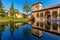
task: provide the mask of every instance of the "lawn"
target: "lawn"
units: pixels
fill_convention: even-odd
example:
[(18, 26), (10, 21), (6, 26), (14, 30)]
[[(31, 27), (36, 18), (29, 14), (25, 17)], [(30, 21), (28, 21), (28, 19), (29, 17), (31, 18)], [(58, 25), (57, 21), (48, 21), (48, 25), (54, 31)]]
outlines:
[(26, 22), (30, 21), (30, 19), (28, 18), (17, 18), (5, 17), (1, 18), (3, 17), (0, 17), (0, 22), (6, 22), (11, 21), (9, 22), (14, 21)]

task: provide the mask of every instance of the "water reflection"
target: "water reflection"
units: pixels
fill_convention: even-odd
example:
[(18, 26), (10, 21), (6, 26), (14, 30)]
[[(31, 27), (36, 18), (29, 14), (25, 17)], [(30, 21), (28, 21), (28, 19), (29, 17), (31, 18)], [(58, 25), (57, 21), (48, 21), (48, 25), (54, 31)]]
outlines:
[(1, 40), (2, 33), (5, 31), (5, 26), (6, 25), (2, 24), (0, 26), (0, 40)]
[(42, 37), (42, 31), (34, 28), (32, 28), (32, 34), (38, 37)]
[[(28, 24), (25, 24), (25, 23), (9, 23), (9, 24), (0, 24), (0, 40), (40, 40), (41, 39), (41, 40), (48, 36), (48, 35), (47, 36), (44, 36), (45, 35), (45, 33), (43, 33), (44, 32), (37, 28), (44, 28), (39, 26), (41, 26), (41, 23), (38, 22), (36, 21), (34, 23), (31, 24), (31, 22), (28, 23)], [(36, 28), (34, 28), (35, 26)], [(53, 37), (53, 36), (50, 36)], [(36, 37), (39, 37), (39, 38)], [(43, 26), (44, 26), (44, 25)], [(32, 27), (33, 27), (33, 28)], [(39, 38), (40, 38), (40, 39)], [(58, 38), (57, 38), (58, 39)]]
[(26, 27), (23, 31), (24, 36), (27, 37), (30, 35), (31, 29), (29, 29), (29, 25), (26, 25)]
[(9, 24), (10, 25), (10, 29), (11, 35), (12, 37), (13, 35), (14, 30), (16, 30), (20, 27), (18, 27), (13, 23)]
[(60, 36), (60, 24), (56, 22), (59, 22), (59, 20), (52, 20), (50, 16), (49, 15), (48, 19), (43, 22), (40, 22), (36, 21), (32, 24), (33, 23), (28, 23), (33, 27), (31, 28), (36, 28), (42, 30), (46, 30), (44, 31), (50, 32), (55, 34), (59, 34)]
[[(51, 38), (53, 40), (51, 37), (56, 38), (57, 40), (59, 40), (59, 38), (55, 36), (54, 36), (47, 34), (44, 33), (46, 30), (48, 32), (54, 33), (54, 34), (57, 33), (58, 34), (58, 36), (60, 35), (60, 24), (56, 22), (60, 22), (56, 20), (51, 20), (50, 18), (44, 22), (38, 22), (38, 21), (34, 21), (32, 22), (32, 21), (29, 22), (28, 23), (7, 23), (7, 24), (0, 24), (0, 40), (40, 40), (40, 39), (42, 40), (46, 38), (46, 39), (50, 39)], [(49, 38), (47, 38), (47, 35)], [(7, 35), (8, 33), (9, 35)], [(36, 37), (39, 37), (39, 38)], [(39, 38), (41, 38), (39, 39)], [(8, 38), (7, 38), (8, 37)]]
[[(14, 31), (20, 29), (18, 28), (24, 24), (22, 23), (11, 23), (7, 24), (0, 24), (0, 40), (1, 40), (1, 36), (3, 38), (2, 34), (3, 36), (4, 32), (6, 32), (6, 28), (9, 28), (9, 32), (11, 33), (11, 37), (13, 37)], [(5, 40), (5, 39), (4, 38), (4, 40)], [(7, 40), (7, 39), (6, 38), (6, 40)]]

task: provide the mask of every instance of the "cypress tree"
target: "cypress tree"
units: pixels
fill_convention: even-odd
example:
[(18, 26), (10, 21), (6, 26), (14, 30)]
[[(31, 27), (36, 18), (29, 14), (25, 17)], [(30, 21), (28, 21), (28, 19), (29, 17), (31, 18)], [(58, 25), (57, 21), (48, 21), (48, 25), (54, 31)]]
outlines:
[(10, 8), (10, 16), (13, 16), (15, 12), (14, 9), (15, 11), (13, 1)]

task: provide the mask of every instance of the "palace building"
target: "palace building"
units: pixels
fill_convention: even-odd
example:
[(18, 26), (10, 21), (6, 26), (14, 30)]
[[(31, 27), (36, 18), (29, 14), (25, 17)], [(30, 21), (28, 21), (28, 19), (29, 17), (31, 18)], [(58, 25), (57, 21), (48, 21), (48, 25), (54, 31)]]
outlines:
[[(60, 33), (60, 4), (54, 5), (53, 6), (49, 6), (49, 7), (43, 8), (42, 5), (44, 4), (40, 2), (36, 3), (32, 5), (32, 14), (31, 15), (33, 15), (35, 19), (35, 23), (33, 25), (36, 25), (36, 23), (38, 23), (37, 25), (39, 25), (39, 27), (36, 26), (38, 28), (40, 28), (48, 31), (51, 31), (52, 32)], [(38, 22), (38, 21), (40, 21)], [(41, 22), (39, 23), (39, 22)]]

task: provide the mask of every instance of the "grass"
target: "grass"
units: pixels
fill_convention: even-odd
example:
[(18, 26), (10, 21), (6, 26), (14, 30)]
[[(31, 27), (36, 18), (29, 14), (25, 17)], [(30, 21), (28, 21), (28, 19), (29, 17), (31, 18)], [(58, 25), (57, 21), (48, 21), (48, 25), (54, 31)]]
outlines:
[(0, 17), (0, 22), (5, 21), (3, 22), (8, 21), (15, 21), (26, 22), (30, 21), (30, 19), (28, 18), (17, 18), (5, 17), (1, 18), (3, 17)]

